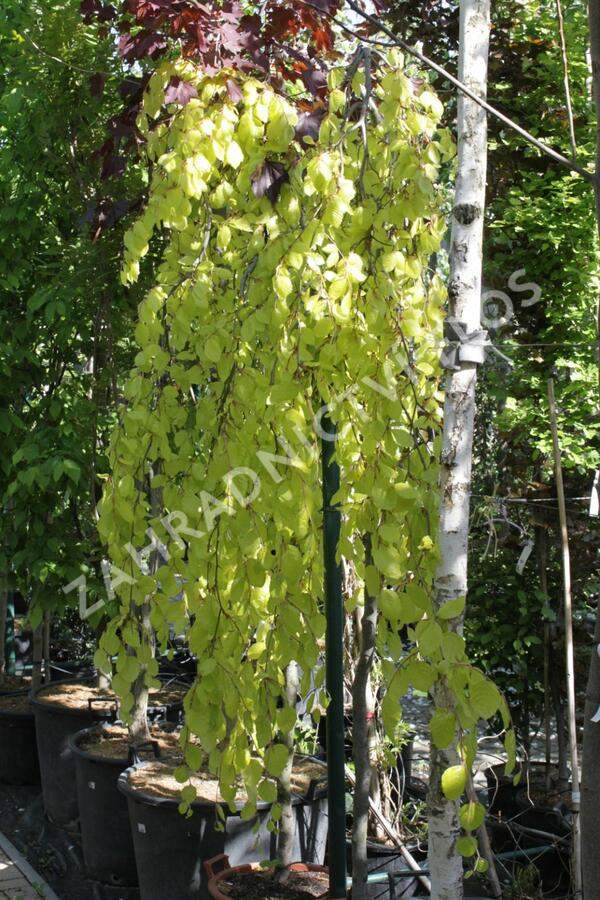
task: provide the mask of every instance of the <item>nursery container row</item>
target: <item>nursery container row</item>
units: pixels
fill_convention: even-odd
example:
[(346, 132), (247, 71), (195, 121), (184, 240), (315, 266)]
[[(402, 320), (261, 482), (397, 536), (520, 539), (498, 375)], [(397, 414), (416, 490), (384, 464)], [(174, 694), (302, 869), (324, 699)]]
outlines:
[[(211, 895), (208, 888), (209, 877), (218, 875), (203, 863), (219, 858), (234, 867), (275, 858), (275, 835), (267, 826), (270, 816), (270, 804), (259, 802), (256, 818), (248, 821), (227, 810), (223, 827), (217, 828), (217, 782), (207, 777), (201, 782), (189, 818), (179, 812), (181, 785), (173, 778), (173, 770), (181, 761), (177, 732), (186, 687), (168, 683), (150, 697), (149, 719), (155, 721), (148, 744), (131, 746), (126, 728), (119, 724), (117, 698), (85, 681), (69, 680), (44, 686), (31, 697), (26, 689), (0, 697), (0, 780), (16, 784), (41, 784), (45, 813), (52, 822), (68, 830), (79, 830), (86, 873), (97, 884), (138, 889), (142, 900), (207, 900)], [(300, 757), (294, 768), (295, 858), (320, 869), (325, 858), (327, 835), (326, 792), (326, 766), (320, 761)]]

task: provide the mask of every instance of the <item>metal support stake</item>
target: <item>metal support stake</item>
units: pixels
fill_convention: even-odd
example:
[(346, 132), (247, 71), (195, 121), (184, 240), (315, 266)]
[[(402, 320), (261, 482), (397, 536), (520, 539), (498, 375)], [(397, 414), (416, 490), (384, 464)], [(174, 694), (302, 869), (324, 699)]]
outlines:
[(339, 541), (341, 517), (339, 509), (331, 503), (340, 486), (340, 472), (338, 464), (332, 461), (336, 445), (336, 429), (328, 416), (323, 416), (321, 425), (326, 438), (322, 438), (322, 469), (324, 532), (325, 603), (327, 624), (326, 629), (326, 684), (330, 699), (327, 711), (328, 829), (329, 874), (330, 884), (329, 897), (335, 900), (346, 897), (346, 831), (345, 788), (343, 658), (344, 613), (342, 594), (342, 576), (341, 565), (335, 560)]

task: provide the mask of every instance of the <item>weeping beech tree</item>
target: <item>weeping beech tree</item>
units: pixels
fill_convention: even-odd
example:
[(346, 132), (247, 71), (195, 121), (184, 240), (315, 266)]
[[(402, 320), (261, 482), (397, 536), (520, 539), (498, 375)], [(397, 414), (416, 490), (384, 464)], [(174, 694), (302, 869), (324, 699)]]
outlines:
[[(183, 631), (198, 660), (197, 675), (185, 701), (181, 811), (186, 814), (196, 794), (188, 775), (204, 765), (219, 777), (223, 801), (233, 805), (239, 778), (249, 795), (243, 815), (251, 816), (258, 799), (273, 803), (274, 824), (281, 818), (296, 720), (295, 689), (307, 696), (313, 677), (320, 688), (319, 642), (324, 633), (320, 446), (325, 412), (336, 428), (341, 487), (335, 499), (343, 512), (339, 551), (358, 576), (348, 609), (376, 596), (379, 618), (376, 639), (384, 680), (383, 721), (392, 735), (401, 716), (401, 699), (411, 685), (428, 691), (441, 681), (454, 689), (461, 714), (461, 746), (474, 746), (477, 718), (507, 709), (496, 689), (465, 660), (463, 640), (447, 625), (462, 609), (461, 597), (433, 609), (433, 583), (439, 556), (436, 546), (441, 407), (439, 358), (445, 293), (440, 277), (428, 267), (445, 231), (437, 188), (440, 166), (455, 153), (449, 135), (436, 129), (443, 108), (425, 80), (406, 76), (402, 55), (394, 51), (375, 60), (360, 46), (348, 69), (330, 73), (326, 115), (310, 125), (289, 100), (261, 81), (225, 70), (209, 77), (188, 60), (161, 62), (148, 83), (137, 124), (147, 141), (143, 154), (150, 173), (148, 202), (126, 237), (123, 281), (135, 281), (151, 241), (161, 249), (155, 284), (140, 304), (136, 338), (139, 349), (126, 391), (127, 405), (111, 444), (112, 473), (101, 502), (100, 529), (109, 549), (120, 610), (105, 632), (95, 662), (104, 670), (117, 655), (113, 687), (121, 697), (124, 717), (135, 718), (140, 684), (151, 687), (157, 670), (146, 629), (165, 647), (171, 626)], [(456, 722), (437, 710), (433, 738), (443, 746), (455, 740)], [(133, 548), (146, 546), (160, 547), (160, 564), (140, 571)], [(461, 822), (469, 832), (481, 812), (477, 804), (466, 804)], [(458, 797), (465, 783), (449, 769), (444, 788)], [(415, 648), (405, 653), (398, 631), (408, 624)], [(159, 490), (163, 509), (158, 515), (151, 498)]]

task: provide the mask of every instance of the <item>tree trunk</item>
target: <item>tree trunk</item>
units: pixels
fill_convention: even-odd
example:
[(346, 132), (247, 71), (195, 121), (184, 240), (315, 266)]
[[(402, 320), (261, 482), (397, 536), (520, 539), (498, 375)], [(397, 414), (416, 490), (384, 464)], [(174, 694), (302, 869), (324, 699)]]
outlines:
[[(467, 555), (477, 363), (458, 361), (459, 369), (448, 373), (444, 413), (439, 540), (441, 558), (436, 579), (436, 603), (439, 607), (446, 601), (467, 595)], [(469, 98), (459, 94), (457, 123), (458, 141), (458, 163), (451, 235), (448, 319), (461, 323), (465, 334), (480, 330), (482, 254), (487, 154), (487, 124), (485, 111)], [(429, 857), (433, 900), (455, 900), (462, 897), (462, 859), (456, 853), (455, 844), (460, 832), (458, 820), (458, 802), (446, 800), (441, 788), (441, 775), (448, 766), (456, 764), (456, 752), (437, 749), (432, 743), (429, 795)], [(486, 96), (490, 17), (490, 0), (460, 0), (459, 78), (480, 96)], [(441, 708), (453, 706), (452, 695), (440, 680), (433, 691), (433, 704)], [(450, 626), (460, 633), (463, 624), (462, 617), (451, 621)]]
[(50, 682), (51, 678), (50, 665), (50, 614), (48, 610), (44, 611), (43, 624), (43, 651), (42, 649), (44, 664), (43, 680), (45, 684)]
[(43, 639), (43, 623), (41, 623), (33, 630), (32, 645), (32, 689), (34, 690), (40, 687), (42, 683)]
[[(147, 741), (150, 737), (147, 714), (149, 695), (149, 690), (145, 682), (146, 668), (143, 664), (141, 670), (132, 686), (133, 704), (129, 729), (130, 741), (135, 744)], [(152, 595), (147, 595), (141, 607), (132, 601), (130, 605), (130, 615), (140, 623), (140, 636), (143, 644), (150, 648), (151, 656), (154, 657), (156, 649), (155, 633), (151, 621), (151, 605)], [(162, 508), (162, 489), (150, 489), (150, 497), (153, 516), (160, 517)], [(151, 554), (149, 564), (151, 573), (155, 574), (160, 565), (160, 550), (156, 547)], [(127, 652), (133, 656), (137, 656), (135, 648), (128, 648)], [(158, 466), (154, 474), (160, 473)]]
[[(370, 678), (376, 654), (377, 608), (377, 598), (369, 595), (365, 585), (365, 600), (360, 632), (360, 650), (352, 689), (353, 709), (353, 753), (356, 783), (354, 789), (352, 843), (352, 900), (366, 900), (368, 867), (367, 860), (367, 845), (369, 805), (373, 782), (373, 769), (371, 759), (374, 725), (372, 705), (369, 701), (370, 687)], [(372, 564), (370, 535), (364, 537), (365, 553), (365, 565)]]
[[(597, 651), (600, 641), (600, 605), (598, 603), (594, 640), (588, 679), (584, 717), (581, 796), (581, 842), (584, 897), (594, 897), (600, 883), (600, 856), (597, 851), (597, 841), (600, 830), (600, 721), (594, 720), (600, 707), (600, 657)], [(592, 77), (592, 89), (596, 112), (596, 169), (595, 196), (597, 224), (600, 233), (600, 142), (600, 0), (589, 0), (588, 4)], [(598, 325), (600, 334), (600, 302), (598, 312)]]
[[(295, 827), (295, 816), (292, 804), (291, 780), (293, 767), (294, 751), (294, 727), (291, 730), (284, 734), (280, 734), (279, 741), (286, 746), (288, 753), (288, 760), (284, 769), (278, 780), (278, 801), (282, 808), (278, 840), (277, 858), (285, 868), (293, 862)], [(286, 682), (285, 705), (295, 710), (298, 692), (299, 681), (297, 664), (291, 661), (286, 668)]]

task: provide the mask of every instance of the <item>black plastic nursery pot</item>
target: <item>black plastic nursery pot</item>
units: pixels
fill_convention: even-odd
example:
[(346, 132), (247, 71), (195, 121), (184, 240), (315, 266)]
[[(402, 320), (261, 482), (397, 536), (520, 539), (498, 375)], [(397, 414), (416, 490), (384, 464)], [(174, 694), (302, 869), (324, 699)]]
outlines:
[[(539, 830), (540, 820), (529, 820), (539, 828), (524, 825), (521, 816), (517, 814), (510, 822), (490, 817), (486, 818), (486, 825), (490, 839), (493, 853), (501, 860), (503, 873), (515, 875), (519, 870), (532, 864), (538, 870), (542, 889), (548, 892), (550, 896), (568, 896), (570, 880), (570, 840), (568, 836), (555, 830)], [(554, 822), (546, 820), (545, 825), (554, 828)], [(557, 830), (564, 832), (562, 822)]]
[[(352, 735), (353, 715), (351, 711), (346, 711), (344, 715), (344, 751), (346, 760), (351, 762), (353, 753), (353, 742)], [(327, 713), (323, 712), (320, 717), (317, 726), (317, 739), (325, 754), (327, 753)]]
[[(490, 813), (505, 819), (510, 819), (522, 811), (517, 802), (517, 795), (522, 789), (524, 784), (530, 784), (535, 785), (544, 783), (546, 775), (546, 764), (541, 762), (530, 762), (517, 785), (514, 784), (515, 773), (505, 775), (505, 763), (494, 764), (485, 770), (485, 774), (488, 787), (488, 809)], [(551, 779), (556, 780), (559, 771), (553, 764), (550, 768)]]
[[(73, 755), (75, 765), (78, 807), (82, 849), (85, 868), (89, 877), (106, 885), (137, 886), (137, 873), (126, 798), (116, 789), (119, 775), (134, 762), (136, 749), (132, 747), (127, 755), (120, 757), (108, 757), (85, 749), (86, 740), (102, 728), (110, 729), (110, 725), (97, 725), (78, 732), (69, 738), (69, 745)], [(150, 741), (155, 749), (158, 756), (158, 743)]]
[[(61, 682), (54, 682), (39, 689), (32, 700), (35, 715), (37, 740), (44, 807), (46, 814), (51, 821), (60, 826), (72, 826), (78, 818), (78, 805), (75, 767), (73, 753), (68, 741), (72, 735), (101, 721), (115, 721), (118, 713), (116, 696), (78, 680), (66, 680)], [(44, 701), (44, 695), (63, 685), (83, 685), (90, 690), (87, 704), (74, 707)], [(150, 705), (148, 717), (153, 718), (152, 711), (159, 717), (178, 720), (182, 704), (177, 702), (169, 707), (158, 703)]]
[(40, 785), (40, 774), (36, 738), (35, 718), (28, 696), (28, 690), (0, 695), (0, 781), (12, 785)]
[[(118, 787), (127, 799), (136, 860), (141, 900), (210, 900), (207, 875), (203, 863), (221, 854), (226, 854), (234, 866), (276, 858), (276, 838), (267, 828), (271, 805), (259, 802), (257, 818), (245, 822), (239, 814), (227, 811), (223, 830), (217, 831), (216, 803), (200, 800), (193, 801), (191, 817), (187, 818), (178, 811), (179, 799), (156, 795), (133, 785), (130, 778), (143, 767), (157, 764), (144, 762), (130, 767), (119, 778)], [(323, 864), (327, 839), (327, 811), (326, 788), (321, 782), (312, 783), (307, 795), (295, 798), (296, 830), (293, 857), (306, 862)]]
[[(412, 898), (418, 892), (419, 882), (417, 876), (409, 873), (406, 861), (398, 849), (386, 846), (373, 841), (367, 841), (368, 875), (394, 875), (394, 889), (397, 900)], [(391, 896), (388, 878), (379, 882), (370, 883), (367, 888), (367, 895), (370, 900), (390, 900)], [(418, 863), (424, 864), (427, 857), (427, 843), (415, 843), (407, 843), (406, 847)], [(351, 840), (347, 839), (347, 855), (348, 873), (352, 875), (352, 853)]]
[(59, 685), (70, 685), (78, 683), (72, 679), (46, 685), (36, 691), (32, 700), (34, 711), (44, 807), (47, 817), (56, 824), (66, 826), (76, 822), (78, 814), (75, 768), (72, 751), (69, 745), (69, 737), (81, 729), (86, 728), (100, 720), (115, 720), (117, 713), (117, 705), (114, 699), (107, 701), (105, 694), (94, 692), (90, 684), (90, 694), (87, 708), (72, 708), (44, 702), (44, 695)]

